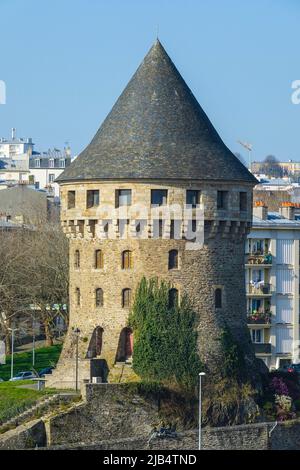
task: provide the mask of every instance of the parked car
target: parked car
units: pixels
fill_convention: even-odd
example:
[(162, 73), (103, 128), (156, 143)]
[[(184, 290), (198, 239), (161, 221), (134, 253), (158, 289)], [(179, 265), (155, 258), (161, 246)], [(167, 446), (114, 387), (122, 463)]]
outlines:
[(33, 379), (37, 378), (36, 374), (30, 371), (24, 371), (17, 374), (17, 375), (10, 379), (8, 380), (10, 381), (27, 380)]
[(47, 367), (39, 371), (39, 377), (42, 377), (48, 374), (52, 374), (52, 372), (54, 368), (55, 367), (49, 366), (51, 367)]
[(296, 364), (290, 364), (283, 367), (283, 371), (290, 373), (295, 373), (300, 374), (300, 363)]

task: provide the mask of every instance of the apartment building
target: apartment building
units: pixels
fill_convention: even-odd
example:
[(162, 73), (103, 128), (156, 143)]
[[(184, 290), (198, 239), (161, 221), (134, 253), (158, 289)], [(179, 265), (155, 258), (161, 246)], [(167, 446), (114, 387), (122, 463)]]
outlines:
[(268, 212), (268, 208), (261, 202), (256, 202), (253, 209), (253, 225), (246, 243), (246, 261), (245, 265), (246, 273), (247, 311), (248, 324), (257, 357), (261, 358), (269, 368), (277, 368), (291, 362), (296, 363), (300, 362), (299, 351), (299, 258), (300, 218), (297, 214), (297, 204), (290, 203), (283, 203), (278, 212)]

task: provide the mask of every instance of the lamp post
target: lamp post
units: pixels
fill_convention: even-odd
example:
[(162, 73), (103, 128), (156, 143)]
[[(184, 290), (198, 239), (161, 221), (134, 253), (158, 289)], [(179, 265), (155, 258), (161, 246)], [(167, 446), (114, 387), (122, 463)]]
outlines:
[(77, 327), (74, 331), (74, 332), (76, 336), (76, 358), (75, 375), (75, 387), (76, 393), (78, 390), (78, 351), (79, 339), (80, 329), (78, 328)]
[(201, 450), (201, 437), (202, 413), (202, 377), (206, 375), (204, 372), (200, 372), (199, 375), (199, 446), (199, 450)]
[(17, 328), (7, 328), (10, 332), (11, 330), (11, 379), (13, 378), (14, 374), (14, 333), (19, 329)]

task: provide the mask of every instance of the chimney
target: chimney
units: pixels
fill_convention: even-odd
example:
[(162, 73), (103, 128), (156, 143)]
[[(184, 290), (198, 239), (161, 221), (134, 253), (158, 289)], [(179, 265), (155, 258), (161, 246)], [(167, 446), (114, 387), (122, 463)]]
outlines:
[(253, 210), (253, 215), (258, 218), (262, 220), (267, 220), (268, 212), (268, 208), (263, 201), (257, 201), (254, 203)]
[(286, 202), (282, 202), (281, 205), (280, 210), (279, 208), (280, 215), (289, 220), (295, 220), (295, 208), (296, 204), (292, 202), (288, 201), (284, 201)]

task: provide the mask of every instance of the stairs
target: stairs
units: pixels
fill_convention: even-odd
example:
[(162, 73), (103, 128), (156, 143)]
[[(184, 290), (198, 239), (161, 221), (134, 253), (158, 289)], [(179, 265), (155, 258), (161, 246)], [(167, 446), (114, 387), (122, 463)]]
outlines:
[(72, 392), (66, 393), (60, 393), (49, 396), (44, 398), (40, 400), (34, 405), (15, 417), (8, 420), (0, 424), (0, 435), (10, 429), (14, 428), (31, 420), (35, 417), (47, 413), (48, 411), (52, 411), (56, 407), (60, 407), (72, 403), (76, 397), (79, 397), (79, 394)]

